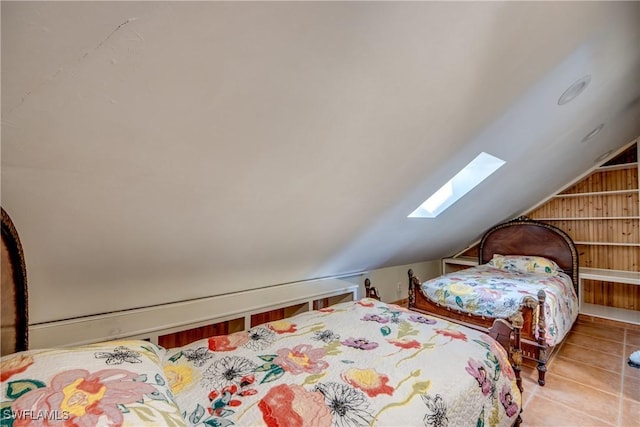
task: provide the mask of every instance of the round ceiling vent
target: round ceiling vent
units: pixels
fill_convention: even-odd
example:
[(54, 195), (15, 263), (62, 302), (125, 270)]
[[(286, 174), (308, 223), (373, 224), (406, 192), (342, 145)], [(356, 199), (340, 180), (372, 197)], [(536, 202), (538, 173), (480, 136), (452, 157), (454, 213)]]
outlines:
[(591, 80), (591, 75), (586, 75), (574, 83), (562, 94), (558, 100), (558, 105), (564, 105), (576, 98), (580, 94), (584, 91), (589, 84)]
[(604, 125), (604, 123), (602, 123), (582, 138), (581, 142), (585, 142), (593, 138), (603, 129)]

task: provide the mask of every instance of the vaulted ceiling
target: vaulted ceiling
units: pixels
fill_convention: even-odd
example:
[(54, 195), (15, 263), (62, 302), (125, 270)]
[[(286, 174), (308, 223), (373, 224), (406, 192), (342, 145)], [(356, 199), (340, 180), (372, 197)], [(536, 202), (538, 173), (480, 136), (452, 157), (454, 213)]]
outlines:
[[(19, 230), (27, 261), (32, 322), (38, 322), (255, 288), (287, 282), (440, 258), (471, 244), (491, 225), (520, 214), (588, 170), (601, 155), (640, 136), (640, 2), (8, 2), (2, 1), (2, 204)], [(506, 160), (506, 165), (435, 219), (406, 218), (426, 198), (482, 151)], [(573, 82), (590, 75), (590, 84), (574, 101), (558, 106), (558, 98)], [(602, 123), (602, 132), (585, 142), (582, 138)]]

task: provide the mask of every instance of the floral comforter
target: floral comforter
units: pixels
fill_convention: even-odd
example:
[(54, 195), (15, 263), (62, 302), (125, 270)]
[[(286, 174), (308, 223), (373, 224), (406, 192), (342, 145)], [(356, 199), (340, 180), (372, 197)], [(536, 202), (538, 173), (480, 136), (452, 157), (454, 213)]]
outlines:
[(509, 426), (517, 419), (521, 405), (521, 396), (504, 350), (490, 337), (462, 326), (420, 315), (399, 307), (365, 299), (307, 313), (226, 336), (215, 336), (171, 351), (142, 340), (115, 341), (76, 347), (22, 352), (0, 358), (1, 426), (233, 426), (354, 426), (369, 425), (392, 426), (431, 426), (464, 425)]
[(0, 358), (1, 394), (1, 409), (0, 426), (162, 426), (184, 426), (185, 422), (171, 392), (162, 367), (165, 349), (145, 341), (137, 340), (115, 341), (78, 347), (27, 351)]
[(546, 292), (545, 315), (547, 325), (546, 338), (547, 344), (552, 346), (560, 342), (570, 329), (578, 315), (578, 300), (570, 277), (560, 271), (553, 274), (543, 274), (505, 270), (486, 265), (481, 265), (438, 277), (422, 283), (421, 289), (425, 296), (438, 304), (467, 313), (494, 318), (508, 318), (517, 312), (527, 297), (537, 301), (537, 292), (542, 289)]
[(234, 425), (303, 426), (417, 426), (475, 425), (512, 426), (520, 411), (521, 397), (515, 383), (514, 373), (502, 348), (487, 335), (455, 324), (414, 313), (402, 308), (367, 299), (302, 314), (289, 319), (265, 324), (246, 331), (202, 340), (167, 352), (164, 371), (185, 420), (191, 425), (228, 426)]

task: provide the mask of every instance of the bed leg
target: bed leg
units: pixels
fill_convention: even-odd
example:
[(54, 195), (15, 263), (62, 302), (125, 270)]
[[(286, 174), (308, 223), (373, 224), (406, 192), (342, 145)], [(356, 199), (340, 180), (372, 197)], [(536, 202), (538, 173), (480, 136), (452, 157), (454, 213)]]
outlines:
[(524, 320), (521, 312), (517, 312), (519, 313), (511, 321), (512, 327), (513, 325), (514, 335), (513, 346), (511, 350), (511, 359), (513, 364), (513, 368), (516, 376), (516, 383), (521, 393), (523, 392), (522, 379), (521, 375), (523, 356), (522, 357), (521, 338), (521, 330), (524, 324)]
[(546, 293), (541, 289), (538, 293), (538, 358), (538, 364), (537, 368), (538, 372), (538, 385), (545, 386), (545, 376), (547, 369), (546, 365), (547, 361), (546, 329), (545, 308)]
[(514, 424), (514, 427), (518, 427), (521, 426), (522, 422), (522, 420), (521, 415), (522, 411), (521, 409), (520, 413), (517, 418)]
[(409, 307), (413, 307), (415, 304), (415, 299), (414, 280), (415, 278), (413, 274), (413, 270), (409, 268), (408, 273), (409, 282), (408, 289), (408, 301)]
[[(524, 322), (521, 312), (519, 312), (515, 319), (512, 320), (512, 323), (514, 331), (514, 340), (511, 358), (513, 363), (513, 367), (516, 377), (516, 384), (522, 396), (524, 392), (523, 390), (521, 373), (523, 357), (522, 358), (521, 339), (521, 332)], [(523, 421), (521, 417), (524, 403), (524, 397), (521, 401), (521, 405), (519, 413), (514, 425), (516, 427), (520, 427)]]
[[(513, 316), (508, 322), (503, 319), (496, 319), (493, 324), (488, 330), (489, 335), (495, 340), (507, 351), (510, 362), (515, 374), (517, 386), (522, 396), (523, 391), (521, 373), (522, 358), (521, 341), (521, 329), (524, 323), (522, 314), (520, 312)], [(513, 425), (518, 427), (522, 422), (521, 414), (523, 409), (521, 405), (520, 412)], [(524, 402), (523, 398), (520, 403)]]

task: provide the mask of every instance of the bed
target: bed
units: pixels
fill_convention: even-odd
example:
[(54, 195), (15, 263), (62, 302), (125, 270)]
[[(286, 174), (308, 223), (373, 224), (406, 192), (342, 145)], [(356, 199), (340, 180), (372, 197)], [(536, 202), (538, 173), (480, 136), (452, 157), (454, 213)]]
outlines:
[(510, 347), (511, 329), (507, 322), (497, 321), (490, 335), (442, 319), (417, 313), (373, 299), (365, 298), (257, 326), (247, 331), (206, 338), (176, 349), (166, 349), (146, 341), (133, 340), (108, 342), (70, 348), (25, 351), (2, 357), (2, 425), (173, 425), (229, 426), (234, 425), (302, 426), (409, 425), (519, 425), (522, 404), (518, 359), (514, 357), (515, 366), (510, 365), (509, 356), (499, 341)]
[(523, 217), (495, 226), (484, 234), (478, 248), (478, 266), (451, 273), (423, 282), (409, 270), (409, 308), (415, 311), (437, 315), (481, 330), (490, 327), (497, 317), (522, 324), (522, 349), (524, 357), (537, 361), (538, 383), (544, 385), (548, 358), (553, 350), (571, 328), (578, 315), (578, 254), (571, 238), (563, 231), (553, 226)]

